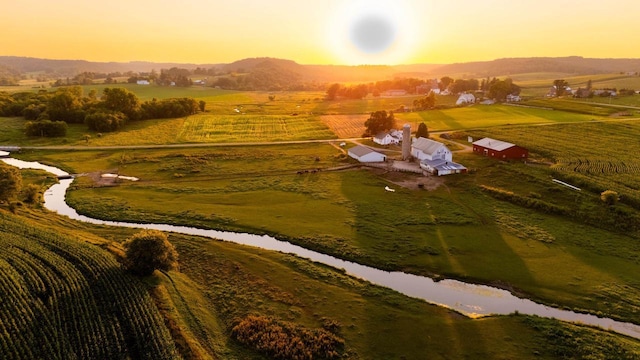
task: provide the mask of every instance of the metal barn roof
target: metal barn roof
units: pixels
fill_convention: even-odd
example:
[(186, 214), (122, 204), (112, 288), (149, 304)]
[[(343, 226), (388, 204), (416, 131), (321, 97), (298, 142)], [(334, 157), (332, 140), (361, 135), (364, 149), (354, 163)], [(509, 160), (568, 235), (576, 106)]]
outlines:
[(428, 154), (434, 154), (441, 146), (445, 146), (444, 144), (427, 138), (420, 137), (416, 139), (412, 142), (412, 147), (422, 151), (423, 153)]
[(477, 141), (473, 142), (473, 145), (477, 145), (480, 146), (497, 151), (503, 151), (514, 146), (515, 146), (515, 144), (506, 142), (500, 140), (496, 140), (491, 138), (484, 138)]

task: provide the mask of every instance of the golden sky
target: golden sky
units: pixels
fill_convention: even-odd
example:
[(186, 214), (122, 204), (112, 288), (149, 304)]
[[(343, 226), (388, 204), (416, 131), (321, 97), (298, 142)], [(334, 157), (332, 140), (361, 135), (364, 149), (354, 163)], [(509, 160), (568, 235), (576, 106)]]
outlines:
[(640, 11), (640, 0), (249, 0), (0, 0), (0, 54), (59, 59), (83, 59), (93, 61), (140, 61), (199, 63), (227, 63), (244, 58), (265, 56), (290, 59), (302, 64), (350, 64), (452, 63), (511, 57), (555, 56), (578, 56), (604, 58), (640, 58), (640, 48), (637, 44), (640, 28), (636, 24)]

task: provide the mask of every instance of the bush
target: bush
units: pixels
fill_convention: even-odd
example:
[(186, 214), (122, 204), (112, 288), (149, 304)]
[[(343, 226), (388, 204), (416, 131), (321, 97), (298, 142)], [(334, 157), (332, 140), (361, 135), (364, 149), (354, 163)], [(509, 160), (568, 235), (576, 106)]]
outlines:
[(617, 192), (611, 190), (607, 190), (603, 192), (602, 192), (600, 196), (601, 200), (606, 204), (610, 206), (612, 206), (616, 205), (619, 199), (619, 196)]
[(25, 126), (25, 131), (28, 136), (53, 137), (63, 137), (67, 135), (68, 126), (66, 122), (62, 121), (57, 121), (44, 120), (40, 121), (28, 121)]
[(165, 233), (155, 230), (144, 230), (135, 234), (124, 243), (125, 251), (125, 266), (131, 272), (137, 275), (146, 276), (150, 275), (157, 269), (166, 271), (177, 267), (178, 255), (174, 247), (169, 241)]
[(92, 130), (100, 132), (110, 132), (118, 130), (124, 126), (126, 122), (127, 117), (123, 113), (119, 112), (96, 112), (85, 117), (85, 124)]
[(298, 359), (302, 360), (313, 359), (339, 359), (344, 346), (344, 340), (324, 329), (308, 329), (293, 323), (281, 321), (270, 317), (254, 315), (250, 315), (236, 323), (232, 330), (232, 336), (241, 343), (248, 345), (274, 359)]
[(26, 203), (35, 204), (40, 202), (40, 187), (34, 184), (29, 184), (23, 189), (24, 197), (25, 195), (25, 200), (24, 200)]
[(22, 185), (22, 177), (20, 172), (17, 168), (7, 165), (0, 161), (0, 201), (8, 201), (16, 197), (21, 189)]

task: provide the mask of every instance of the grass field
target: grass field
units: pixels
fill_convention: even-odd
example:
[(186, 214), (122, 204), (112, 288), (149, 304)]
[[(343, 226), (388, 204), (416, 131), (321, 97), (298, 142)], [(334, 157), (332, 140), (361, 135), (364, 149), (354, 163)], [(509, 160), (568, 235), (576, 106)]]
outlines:
[[(146, 327), (143, 331), (170, 331), (181, 357), (187, 359), (263, 359), (267, 358), (231, 339), (231, 330), (238, 320), (250, 314), (269, 317), (310, 329), (329, 328), (344, 340), (343, 359), (414, 359), (418, 358), (441, 359), (481, 358), (486, 359), (555, 359), (560, 356), (632, 359), (640, 350), (640, 342), (588, 328), (533, 317), (511, 316), (472, 320), (451, 312), (347, 276), (341, 272), (286, 254), (260, 250), (250, 247), (169, 233), (170, 241), (176, 246), (180, 255), (180, 272), (158, 273), (144, 280), (166, 323)], [(110, 248), (118, 248), (120, 242), (137, 230), (94, 226), (79, 223), (34, 209), (20, 208), (18, 216), (7, 213), (0, 205), (0, 224), (5, 242), (28, 233), (29, 240), (21, 239), (15, 248), (3, 248), (3, 258), (21, 248), (38, 246), (38, 258), (56, 259), (58, 246), (80, 250), (84, 261), (55, 263), (61, 274), (73, 274), (84, 266), (92, 265), (92, 259), (115, 263), (108, 253), (100, 248), (83, 243), (87, 239)], [(105, 337), (99, 342), (95, 331), (96, 336), (71, 349), (63, 347), (64, 342), (52, 343), (61, 349), (53, 353), (38, 336), (24, 347), (14, 335), (9, 338), (0, 337), (0, 350), (18, 359), (33, 358), (45, 353), (48, 358), (68, 358), (73, 350), (81, 355), (84, 348), (93, 356), (106, 353), (101, 349), (117, 342), (118, 336)], [(91, 318), (91, 307), (75, 309), (73, 316), (89, 323), (98, 319), (103, 324), (109, 310)], [(24, 295), (35, 296), (40, 282), (22, 271)], [(19, 308), (15, 313), (2, 313), (4, 323), (26, 318)], [(136, 358), (169, 359), (172, 355), (147, 353), (131, 355)], [(49, 283), (48, 289), (55, 294), (64, 290), (59, 281)], [(150, 335), (141, 346), (149, 347), (163, 337)], [(0, 279), (5, 288), (9, 278), (6, 272), (0, 272)], [(98, 302), (113, 300), (107, 293), (96, 298)], [(64, 333), (58, 332), (49, 339), (59, 341)], [(92, 334), (85, 327), (80, 339)], [(142, 304), (136, 296), (124, 299)], [(51, 327), (43, 327), (35, 330), (42, 334)], [(91, 271), (99, 272), (100, 267), (93, 264)], [(139, 289), (139, 285), (127, 288), (128, 292)], [(99, 343), (102, 347), (94, 351), (91, 346)], [(47, 230), (31, 223), (40, 222)], [(129, 278), (120, 274), (119, 282)], [(30, 330), (21, 326), (12, 330)], [(131, 315), (127, 320), (140, 319)], [(173, 348), (170, 342), (164, 350)]]
[[(505, 284), (543, 301), (639, 322), (640, 286), (630, 274), (640, 271), (635, 255), (639, 250), (635, 237), (597, 227), (611, 224), (607, 210), (599, 201), (599, 192), (574, 193), (551, 183), (552, 169), (530, 167), (520, 164), (501, 164), (469, 154), (457, 154), (457, 159), (476, 173), (447, 179), (447, 186), (431, 192), (398, 188), (392, 199), (383, 187), (403, 180), (402, 175), (390, 174), (379, 177), (364, 171), (330, 172), (296, 175), (299, 170), (333, 167), (342, 163), (338, 150), (328, 145), (295, 145), (297, 146), (169, 151), (79, 152), (70, 161), (61, 154), (34, 153), (28, 156), (65, 166), (75, 172), (108, 170), (142, 178), (141, 182), (101, 188), (87, 178), (81, 178), (68, 200), (82, 212), (101, 218), (177, 223), (214, 228), (274, 234), (317, 250), (383, 268), (404, 270), (421, 274), (437, 274), (489, 283)], [(588, 219), (557, 217), (495, 199), (481, 192), (478, 185), (487, 185), (538, 198), (559, 207), (570, 206), (589, 211)], [(573, 134), (565, 138), (557, 137), (549, 142), (573, 143)], [(523, 180), (515, 183), (509, 180), (515, 177)], [(579, 128), (591, 125), (570, 125)]]

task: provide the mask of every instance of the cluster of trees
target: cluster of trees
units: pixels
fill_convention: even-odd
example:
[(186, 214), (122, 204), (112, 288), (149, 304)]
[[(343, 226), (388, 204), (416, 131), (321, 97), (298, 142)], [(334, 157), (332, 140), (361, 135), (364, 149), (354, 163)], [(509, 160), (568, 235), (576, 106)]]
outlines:
[(388, 112), (384, 110), (376, 111), (371, 113), (369, 118), (365, 122), (364, 124), (366, 128), (365, 132), (362, 136), (372, 136), (381, 132), (390, 130), (395, 128), (396, 126), (394, 114), (392, 111)]
[(413, 104), (414, 110), (422, 110), (433, 109), (436, 105), (436, 100), (435, 93), (433, 92), (428, 92), (430, 93), (423, 98), (414, 100)]
[(23, 200), (28, 203), (37, 203), (41, 196), (40, 187), (34, 184), (28, 184), (27, 186), (23, 186), (23, 181), (21, 173), (19, 169), (1, 162), (0, 163), (0, 203), (10, 203), (10, 206), (13, 206), (11, 202), (17, 198), (22, 193)]
[(36, 93), (22, 92), (12, 94), (0, 93), (0, 116), (22, 116), (31, 121), (27, 123), (26, 130), (29, 135), (38, 136), (66, 136), (67, 123), (86, 123), (90, 129), (102, 132), (115, 131), (121, 128), (129, 121), (157, 118), (173, 118), (191, 115), (204, 110), (205, 102), (198, 102), (192, 98), (176, 98), (141, 102), (135, 94), (123, 88), (105, 88), (101, 97), (98, 98), (96, 91), (92, 89), (86, 97), (80, 86), (58, 88), (51, 92), (43, 90)]

